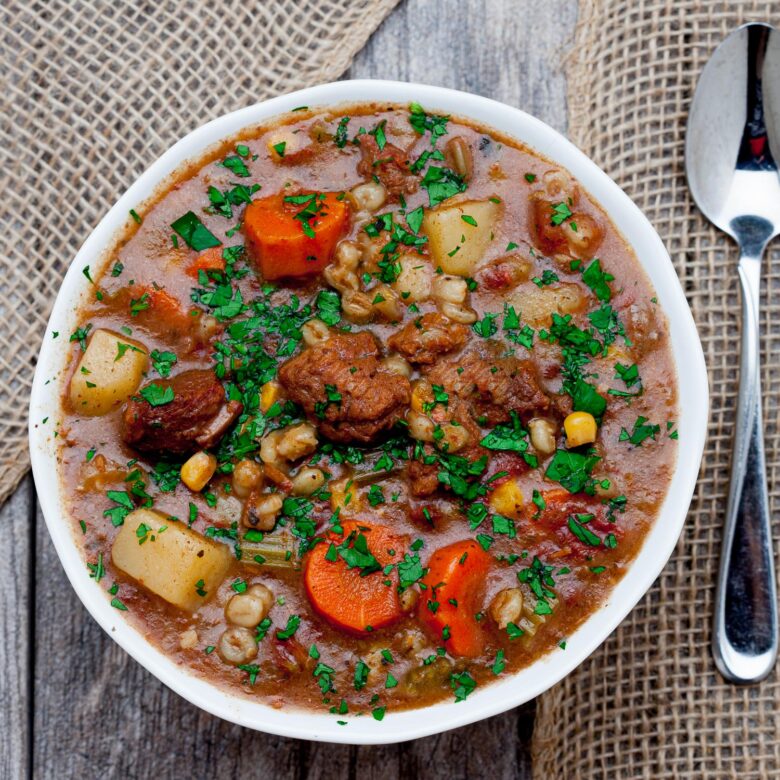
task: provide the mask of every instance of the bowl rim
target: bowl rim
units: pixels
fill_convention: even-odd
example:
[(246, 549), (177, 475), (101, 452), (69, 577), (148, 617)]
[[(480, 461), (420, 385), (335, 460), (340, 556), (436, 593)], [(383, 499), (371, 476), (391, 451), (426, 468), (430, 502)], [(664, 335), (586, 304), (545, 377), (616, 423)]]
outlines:
[(519, 109), (479, 95), (430, 85), (393, 81), (361, 79), (328, 83), (285, 94), (221, 116), (190, 132), (165, 152), (130, 186), (92, 231), (69, 266), (44, 333), (71, 331), (76, 310), (90, 287), (80, 268), (103, 257), (127, 227), (129, 210), (150, 198), (170, 175), (217, 144), (246, 128), (261, 125), (302, 105), (315, 109), (365, 102), (420, 103), (429, 109), (467, 118), (510, 136), (570, 171), (607, 214), (631, 246), (654, 287), (669, 322), (670, 339), (678, 377), (679, 440), (676, 466), (665, 501), (637, 556), (606, 601), (568, 638), (565, 650), (557, 649), (516, 673), (473, 692), (466, 703), (445, 701), (416, 710), (389, 711), (381, 723), (368, 716), (350, 718), (341, 726), (334, 715), (293, 708), (276, 709), (232, 693), (196, 676), (157, 649), (111, 605), (104, 589), (88, 577), (72, 522), (64, 508), (64, 495), (57, 473), (57, 442), (51, 429), (41, 422), (45, 415), (57, 420), (65, 351), (58, 355), (58, 341), (44, 337), (32, 387), (29, 424), (31, 462), (41, 509), (60, 561), (78, 597), (95, 620), (126, 652), (171, 689), (208, 713), (249, 728), (286, 737), (351, 744), (389, 744), (424, 737), (478, 721), (518, 706), (543, 693), (582, 663), (609, 636), (651, 586), (670, 557), (680, 535), (696, 483), (706, 435), (709, 398), (704, 355), (693, 317), (665, 246), (646, 217), (610, 177), (559, 132)]

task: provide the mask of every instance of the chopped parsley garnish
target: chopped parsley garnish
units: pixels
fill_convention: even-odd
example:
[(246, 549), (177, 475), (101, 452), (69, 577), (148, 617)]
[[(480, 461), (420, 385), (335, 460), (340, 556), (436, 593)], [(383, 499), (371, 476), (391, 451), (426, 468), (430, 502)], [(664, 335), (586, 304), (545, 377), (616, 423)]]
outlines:
[(410, 114), (409, 121), (414, 130), (420, 135), (424, 135), (427, 130), (431, 135), (431, 146), (435, 146), (438, 139), (447, 133), (447, 124), (450, 117), (441, 115), (428, 114), (419, 103), (413, 102), (409, 105)]
[(364, 661), (360, 660), (356, 664), (353, 681), (354, 689), (358, 691), (365, 687), (369, 675), (370, 669)]
[(406, 214), (406, 218), (407, 224), (413, 233), (417, 234), (421, 228), (424, 214), (424, 210), (422, 205)]
[(599, 309), (590, 313), (588, 317), (595, 330), (599, 332), (604, 342), (605, 347), (614, 342), (618, 335), (622, 336), (628, 345), (631, 342), (626, 338), (624, 328), (614, 308), (608, 304), (603, 303)]
[(504, 670), (506, 666), (505, 655), (503, 650), (498, 650), (495, 660), (491, 668), (493, 674), (497, 676), (501, 674)]
[[(217, 164), (228, 169), (235, 175), (241, 178), (246, 178), (250, 176), (250, 173), (243, 159), (239, 156), (227, 156), (222, 162)], [(245, 158), (248, 154), (248, 148), (244, 146), (243, 149), (247, 149), (247, 155), (243, 155)], [(238, 151), (238, 146), (236, 150)]]
[(503, 324), (504, 337), (511, 342), (519, 344), (527, 349), (531, 349), (533, 345), (534, 331), (530, 326), (526, 325), (521, 328), (519, 317), (513, 306), (504, 303)]
[(86, 351), (86, 343), (88, 335), (92, 327), (92, 323), (87, 323), (86, 325), (78, 328), (70, 335), (69, 342), (78, 342), (82, 351)]
[(156, 407), (165, 405), (171, 403), (174, 399), (174, 389), (170, 386), (162, 386), (154, 383), (151, 383), (140, 390), (139, 394), (148, 402), (150, 406)]
[(495, 321), (498, 316), (498, 313), (486, 313), (482, 319), (477, 321), (472, 325), (472, 329), (475, 333), (483, 338), (491, 338), (497, 331), (498, 327)]
[(98, 554), (97, 562), (95, 564), (87, 563), (87, 566), (90, 572), (90, 577), (95, 579), (96, 582), (99, 582), (105, 574), (105, 568), (103, 562), (103, 554), (102, 552)]
[(592, 262), (583, 272), (582, 277), (583, 281), (594, 293), (599, 300), (603, 302), (609, 302), (611, 298), (611, 290), (609, 284), (615, 278), (613, 275), (603, 271), (600, 264), (600, 260), (596, 257)]
[(559, 226), (568, 219), (569, 219), (574, 215), (570, 209), (568, 204), (564, 202), (551, 205), (552, 212), (551, 217), (551, 224), (555, 226)]
[(454, 692), (456, 702), (465, 701), (475, 688), (477, 684), (475, 679), (470, 675), (468, 671), (464, 671), (459, 673), (454, 673), (451, 675), (450, 682), (451, 687)]
[(360, 569), (361, 576), (366, 576), (382, 568), (375, 556), (369, 550), (366, 536), (361, 531), (353, 531), (348, 536), (339, 546), (332, 546), (338, 556), (346, 563), (347, 567), (351, 569), (355, 568)]
[(660, 431), (660, 426), (648, 422), (648, 419), (639, 415), (634, 424), (633, 430), (629, 433), (625, 428), (622, 428), (619, 435), (619, 441), (627, 441), (634, 446), (641, 446), (644, 441), (648, 439), (655, 440), (657, 435)]
[(117, 505), (104, 511), (103, 515), (109, 517), (113, 526), (117, 527), (122, 525), (126, 517), (135, 507), (130, 495), (125, 491), (108, 490), (106, 496)]
[(347, 126), (350, 120), (350, 117), (344, 115), (339, 121), (334, 138), (335, 143), (338, 148), (342, 148), (345, 147), (348, 139), (347, 132)]
[(490, 450), (507, 451), (512, 451), (520, 453), (526, 452), (528, 448), (527, 432), (522, 426), (519, 418), (516, 412), (510, 410), (511, 421), (511, 425), (498, 425), (488, 434), (481, 440), (480, 445)]
[(290, 204), (303, 207), (294, 215), (294, 219), (300, 222), (304, 233), (309, 238), (314, 238), (315, 234), (311, 222), (324, 213), (322, 210), (325, 195), (321, 193), (311, 193), (311, 194), (288, 196), (284, 197), (284, 203)]
[(387, 143), (385, 132), (386, 120), (383, 119), (374, 129), (369, 132), (369, 135), (374, 136), (379, 150), (382, 151)]
[(576, 515), (571, 515), (568, 519), (567, 524), (569, 529), (578, 540), (590, 546), (597, 547), (601, 545), (601, 539), (595, 534), (588, 529), (586, 523), (593, 519), (593, 515), (581, 514)]
[(312, 673), (318, 684), (321, 692), (324, 695), (334, 690), (334, 680), (335, 670), (322, 662), (319, 662), (315, 667)]
[(167, 351), (161, 351), (154, 349), (150, 355), (153, 367), (161, 377), (166, 378), (170, 375), (171, 370), (173, 366), (177, 361), (177, 357), (173, 352)]
[(232, 207), (251, 203), (252, 195), (261, 189), (259, 184), (254, 184), (250, 187), (240, 184), (236, 184), (233, 188), (223, 192), (212, 186), (208, 188), (208, 196), (211, 205), (204, 210), (208, 213), (218, 215), (228, 219), (233, 219), (233, 211)]
[(341, 300), (338, 293), (332, 290), (321, 290), (318, 294), (315, 300), (315, 306), (319, 319), (323, 321), (327, 325), (332, 326), (337, 325), (341, 318)]
[(552, 610), (549, 601), (555, 599), (555, 594), (551, 589), (556, 585), (552, 575), (553, 567), (542, 563), (538, 557), (534, 557), (531, 566), (520, 570), (517, 574), (518, 580), (529, 587), (537, 599), (534, 611), (536, 615), (544, 615), (551, 614)]
[(593, 481), (591, 474), (593, 469), (600, 459), (598, 455), (585, 455), (575, 452), (557, 449), (544, 474), (549, 479), (558, 482), (571, 493), (575, 493), (584, 491), (588, 492), (593, 490)]
[(545, 269), (543, 272), (541, 277), (535, 277), (531, 280), (539, 287), (547, 286), (559, 281), (558, 275), (550, 269)]
[(618, 363), (615, 366), (616, 375), (623, 381), (627, 388), (630, 388), (637, 384), (641, 384), (641, 379), (639, 373), (637, 364), (633, 364), (629, 366)]
[(411, 555), (406, 553), (403, 560), (397, 564), (397, 569), (399, 577), (399, 589), (405, 590), (423, 578), (428, 570), (422, 566), (420, 558), (418, 554)]
[(434, 207), (449, 198), (466, 190), (465, 180), (458, 174), (448, 168), (430, 165), (426, 171), (420, 186), (427, 191), (429, 199), (429, 206)]
[(456, 454), (438, 453), (428, 457), (433, 458), (432, 462), (437, 463), (440, 467), (437, 477), (440, 483), (450, 488), (454, 494), (470, 501), (486, 494), (488, 488), (480, 482), (478, 478), (486, 470), (488, 461), (487, 454), (473, 461)]
[(514, 622), (509, 622), (506, 627), (506, 631), (508, 636), (510, 640), (518, 639), (524, 635), (524, 631), (518, 626)]
[(386, 502), (382, 488), (376, 484), (372, 484), (368, 493), (368, 501), (371, 506), (375, 507)]
[(495, 534), (508, 536), (511, 540), (516, 537), (516, 531), (514, 522), (512, 519), (496, 514), (492, 516), (492, 529)]
[(256, 664), (241, 664), (236, 667), (248, 674), (248, 681), (251, 687), (253, 686), (260, 671), (260, 667)]
[(299, 627), (301, 620), (299, 615), (289, 615), (285, 629), (276, 631), (276, 636), (278, 640), (286, 640), (292, 637)]
[(338, 391), (335, 385), (325, 384), (324, 388), (326, 397), (325, 401), (319, 401), (314, 404), (314, 411), (316, 416), (321, 419), (325, 419), (327, 410), (329, 406), (333, 405), (337, 407), (341, 407), (342, 395)]
[(208, 248), (220, 246), (221, 242), (205, 226), (194, 212), (189, 211), (171, 224), (171, 228), (181, 237), (190, 248), (196, 251), (201, 251)]

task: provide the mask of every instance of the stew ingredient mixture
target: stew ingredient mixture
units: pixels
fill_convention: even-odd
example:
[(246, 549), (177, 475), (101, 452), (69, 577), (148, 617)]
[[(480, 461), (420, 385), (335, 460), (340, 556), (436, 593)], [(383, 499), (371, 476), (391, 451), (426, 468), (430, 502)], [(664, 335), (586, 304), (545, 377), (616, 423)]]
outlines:
[(93, 292), (70, 339), (71, 358), (60, 427), (62, 473), (92, 577), (107, 589), (113, 607), (131, 616), (155, 645), (202, 676), (278, 707), (296, 705), (344, 716), (423, 706), (447, 697), (464, 701), (472, 691), (566, 645), (566, 637), (605, 600), (634, 557), (664, 498), (676, 458), (676, 378), (664, 316), (638, 262), (603, 212), (565, 171), (493, 131), (411, 106), (357, 105), (348, 112), (299, 110), (280, 123), (249, 132), (181, 175), (135, 224), (103, 271), (83, 268)]

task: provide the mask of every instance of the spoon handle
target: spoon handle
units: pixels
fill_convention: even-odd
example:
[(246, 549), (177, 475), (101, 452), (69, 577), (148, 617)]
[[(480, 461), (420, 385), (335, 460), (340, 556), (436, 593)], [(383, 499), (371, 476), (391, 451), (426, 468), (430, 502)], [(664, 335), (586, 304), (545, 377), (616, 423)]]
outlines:
[(765, 678), (771, 671), (776, 660), (778, 645), (777, 605), (763, 438), (760, 381), (760, 352), (758, 312), (762, 247), (744, 248), (738, 265), (742, 299), (742, 328), (738, 406), (732, 453), (731, 478), (716, 598), (713, 638), (713, 653), (718, 669), (727, 680), (736, 683), (753, 683)]

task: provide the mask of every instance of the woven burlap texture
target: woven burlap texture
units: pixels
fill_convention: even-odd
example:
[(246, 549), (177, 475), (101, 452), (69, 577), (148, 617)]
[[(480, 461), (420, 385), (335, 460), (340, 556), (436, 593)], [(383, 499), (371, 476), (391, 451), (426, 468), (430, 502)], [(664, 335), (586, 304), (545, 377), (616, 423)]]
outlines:
[[(680, 543), (658, 582), (606, 644), (564, 681), (540, 699), (534, 737), (534, 776), (540, 780), (579, 778), (775, 778), (780, 776), (780, 682), (776, 674), (758, 687), (727, 686), (716, 673), (710, 653), (711, 619), (725, 505), (736, 393), (739, 317), (735, 247), (706, 223), (690, 200), (684, 175), (684, 128), (697, 77), (716, 45), (741, 22), (778, 20), (780, 4), (767, 2), (722, 3), (703, 0), (582, 0), (578, 25), (568, 64), (569, 132), (574, 141), (612, 176), (647, 214), (668, 247), (698, 324), (710, 376), (711, 418), (700, 480)], [(780, 280), (780, 247), (774, 246), (767, 261), (763, 297), (763, 382), (768, 470), (773, 517), (780, 513), (780, 325), (777, 321)]]
[(0, 6), (0, 224), (4, 246), (0, 261), (3, 280), (0, 322), (0, 503), (8, 496), (29, 466), (26, 429), (30, 385), (41, 337), (64, 270), (99, 219), (135, 179), (174, 141), (216, 116), (278, 94), (337, 78), (348, 68), (353, 57), (398, 0), (208, 0), (137, 2), (106, 0), (6, 0)]

